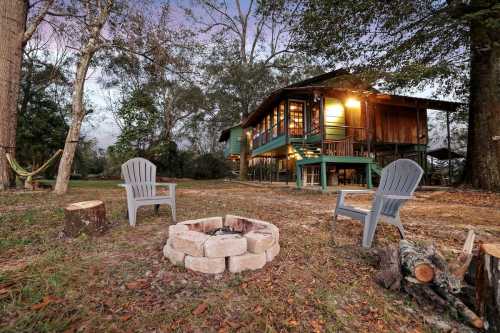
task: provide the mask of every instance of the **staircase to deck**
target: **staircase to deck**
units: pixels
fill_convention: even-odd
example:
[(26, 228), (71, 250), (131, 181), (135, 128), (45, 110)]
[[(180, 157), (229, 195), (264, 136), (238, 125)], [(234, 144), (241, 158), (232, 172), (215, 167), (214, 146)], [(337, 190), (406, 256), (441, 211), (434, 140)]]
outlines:
[(321, 153), (321, 148), (317, 145), (309, 143), (295, 142), (296, 143), (292, 143), (292, 145), (295, 150), (303, 159), (320, 157)]

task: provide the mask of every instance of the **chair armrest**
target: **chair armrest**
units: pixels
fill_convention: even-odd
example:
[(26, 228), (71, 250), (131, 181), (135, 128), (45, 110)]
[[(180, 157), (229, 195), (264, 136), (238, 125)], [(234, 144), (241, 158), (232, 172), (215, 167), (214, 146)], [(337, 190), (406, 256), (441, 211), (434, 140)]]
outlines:
[(385, 194), (381, 196), (385, 199), (402, 200), (409, 200), (414, 198), (413, 196), (409, 196), (395, 195), (385, 195)]
[(372, 190), (371, 190), (340, 190), (339, 193), (342, 194), (372, 194), (376, 192)]
[(167, 187), (168, 185), (168, 187), (172, 186), (174, 187), (178, 184), (174, 183), (155, 183), (156, 186), (163, 186)]

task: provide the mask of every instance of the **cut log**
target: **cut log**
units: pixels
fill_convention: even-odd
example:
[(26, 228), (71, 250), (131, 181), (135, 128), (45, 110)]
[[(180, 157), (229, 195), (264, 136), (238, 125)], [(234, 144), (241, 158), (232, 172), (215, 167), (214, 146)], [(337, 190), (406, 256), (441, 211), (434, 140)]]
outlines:
[(473, 311), (463, 303), (460, 299), (453, 295), (447, 290), (444, 290), (440, 288), (434, 288), (440, 296), (448, 302), (450, 308), (454, 309), (458, 312), (460, 316), (464, 318), (473, 326), (480, 329), (484, 327), (484, 323), (482, 319)]
[(83, 233), (90, 235), (102, 234), (107, 229), (106, 216), (106, 212), (104, 202), (97, 200), (87, 201), (70, 204), (65, 209), (65, 216), (64, 235), (71, 237), (75, 237)]
[(434, 268), (432, 264), (425, 253), (406, 240), (401, 240), (399, 248), (401, 265), (404, 271), (409, 274), (422, 283), (427, 283), (432, 281), (434, 277)]
[(476, 273), (476, 304), (479, 314), (485, 320), (485, 327), (488, 332), (500, 332), (500, 243), (494, 244), (483, 244), (480, 246), (479, 261)]
[(399, 250), (397, 246), (394, 246), (381, 249), (377, 249), (376, 254), (378, 258), (379, 264), (379, 270), (375, 276), (375, 281), (384, 287), (391, 290), (399, 290), (401, 286), (401, 282), (402, 276), (400, 268), (399, 255)]
[(461, 253), (458, 257), (457, 260), (449, 265), (450, 270), (455, 277), (463, 281), (464, 276), (466, 273), (472, 260), (473, 255), (472, 252), (475, 238), (475, 234), (473, 230), (469, 230), (468, 234), (466, 239)]

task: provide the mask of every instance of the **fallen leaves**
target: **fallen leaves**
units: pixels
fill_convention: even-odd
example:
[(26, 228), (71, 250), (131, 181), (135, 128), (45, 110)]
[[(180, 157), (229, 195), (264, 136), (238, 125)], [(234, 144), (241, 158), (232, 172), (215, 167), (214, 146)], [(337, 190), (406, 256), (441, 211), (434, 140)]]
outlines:
[(193, 315), (199, 315), (206, 311), (208, 307), (208, 305), (207, 304), (202, 302), (202, 303), (199, 304), (192, 312)]
[(52, 303), (60, 303), (64, 300), (55, 296), (49, 295), (43, 298), (42, 302), (35, 304), (31, 307), (33, 311), (34, 310), (39, 310), (43, 309), (47, 306)]
[(149, 282), (145, 279), (138, 279), (138, 280), (131, 282), (126, 283), (126, 288), (130, 290), (134, 290), (143, 289), (147, 288), (149, 286)]

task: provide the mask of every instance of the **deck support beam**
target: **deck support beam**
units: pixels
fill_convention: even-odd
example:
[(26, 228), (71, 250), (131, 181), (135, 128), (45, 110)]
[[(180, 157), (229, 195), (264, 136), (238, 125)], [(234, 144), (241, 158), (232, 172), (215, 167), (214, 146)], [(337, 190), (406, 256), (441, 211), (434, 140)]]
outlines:
[(320, 179), (322, 191), (325, 192), (327, 189), (327, 179), (326, 166), (326, 162), (322, 161), (320, 165), (321, 165), (321, 170)]
[(298, 189), (302, 188), (302, 166), (297, 164), (296, 165), (296, 185)]
[(366, 184), (368, 189), (372, 189), (373, 188), (372, 179), (371, 168), (371, 164), (367, 163), (365, 167), (366, 180)]

